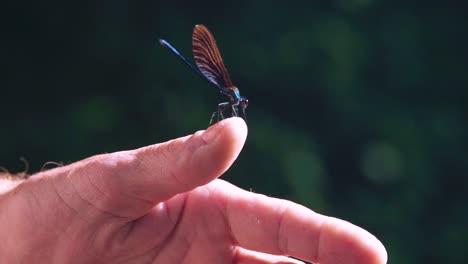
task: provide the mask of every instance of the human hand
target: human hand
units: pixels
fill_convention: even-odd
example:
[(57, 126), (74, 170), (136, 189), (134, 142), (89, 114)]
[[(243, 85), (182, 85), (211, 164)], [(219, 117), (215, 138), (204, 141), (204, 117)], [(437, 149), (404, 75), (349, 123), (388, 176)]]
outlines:
[(246, 139), (247, 129), (241, 118), (229, 118), (201, 132), (164, 143), (133, 150), (99, 155), (62, 167), (39, 173), (28, 179), (14, 182), (4, 180), (0, 182), (0, 263), (7, 263), (191, 263), (301, 263), (285, 256), (292, 256), (308, 261), (323, 263), (353, 263), (372, 264), (385, 263), (387, 256), (384, 247), (376, 238), (366, 231), (345, 221), (321, 215), (289, 201), (271, 198), (243, 190), (217, 178), (231, 165), (239, 153)]

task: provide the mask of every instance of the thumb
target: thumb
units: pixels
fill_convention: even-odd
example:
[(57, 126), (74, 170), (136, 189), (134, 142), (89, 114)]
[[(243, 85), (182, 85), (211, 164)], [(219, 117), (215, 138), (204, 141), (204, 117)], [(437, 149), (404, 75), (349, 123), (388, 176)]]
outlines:
[(246, 139), (247, 133), (247, 128), (244, 121), (239, 118), (230, 118), (220, 122), (204, 131), (199, 131), (192, 135), (176, 139), (163, 143), (149, 146), (138, 149), (94, 156), (67, 166), (42, 173), (45, 177), (56, 181), (54, 185), (56, 192), (64, 202), (76, 212), (87, 211), (83, 214), (105, 217), (111, 215), (133, 219), (140, 217), (145, 214), (156, 204), (176, 195), (206, 184), (218, 177), (229, 168), (240, 152)]

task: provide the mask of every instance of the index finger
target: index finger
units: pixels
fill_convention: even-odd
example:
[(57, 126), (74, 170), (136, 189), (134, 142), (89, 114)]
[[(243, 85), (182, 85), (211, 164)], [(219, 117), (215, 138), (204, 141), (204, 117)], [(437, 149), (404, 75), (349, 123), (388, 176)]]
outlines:
[(225, 212), (234, 238), (240, 247), (271, 254), (292, 256), (303, 260), (322, 263), (342, 263), (379, 264), (387, 262), (387, 253), (381, 242), (374, 236), (365, 230), (348, 222), (316, 213), (307, 208), (289, 201), (272, 198), (242, 190), (225, 182), (220, 181), (223, 191), (219, 191), (219, 195), (225, 195), (226, 201)]

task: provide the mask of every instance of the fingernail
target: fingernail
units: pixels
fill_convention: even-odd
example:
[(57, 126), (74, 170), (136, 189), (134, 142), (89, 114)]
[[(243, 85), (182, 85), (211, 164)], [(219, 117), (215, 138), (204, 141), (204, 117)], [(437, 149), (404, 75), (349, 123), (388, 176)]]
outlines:
[(219, 131), (222, 126), (221, 123), (218, 123), (214, 125), (205, 130), (202, 136), (203, 140), (208, 143), (209, 143), (215, 140), (215, 138), (219, 135)]

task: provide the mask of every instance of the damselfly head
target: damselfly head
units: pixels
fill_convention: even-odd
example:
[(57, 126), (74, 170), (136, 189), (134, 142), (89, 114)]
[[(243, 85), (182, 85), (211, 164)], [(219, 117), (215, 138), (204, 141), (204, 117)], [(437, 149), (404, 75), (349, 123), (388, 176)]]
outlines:
[(247, 108), (248, 104), (248, 102), (249, 102), (247, 98), (242, 97), (240, 101), (239, 102), (240, 107), (244, 110)]

